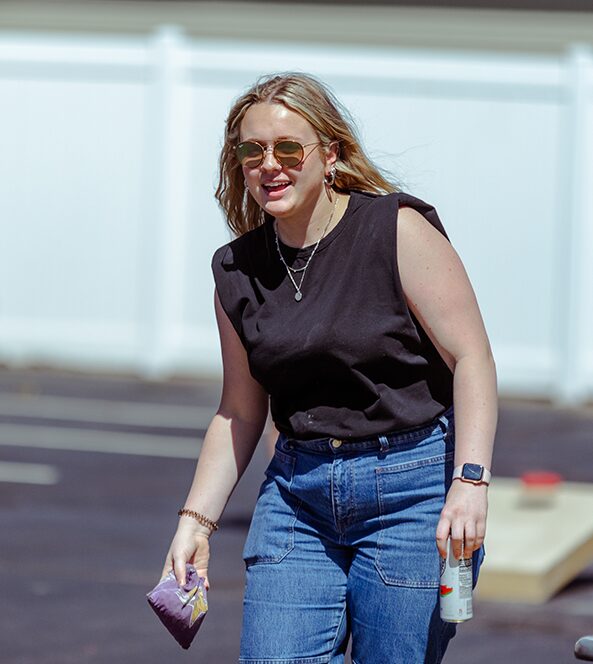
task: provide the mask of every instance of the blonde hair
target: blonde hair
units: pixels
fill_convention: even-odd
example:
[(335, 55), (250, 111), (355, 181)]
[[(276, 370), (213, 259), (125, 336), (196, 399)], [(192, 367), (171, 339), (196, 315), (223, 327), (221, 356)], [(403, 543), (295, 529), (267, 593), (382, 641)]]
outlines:
[(320, 150), (334, 141), (339, 141), (339, 155), (335, 165), (337, 171), (333, 188), (339, 191), (357, 190), (380, 194), (400, 191), (399, 187), (378, 167), (373, 164), (362, 148), (351, 116), (326, 85), (312, 75), (298, 72), (286, 72), (261, 76), (248, 91), (238, 97), (231, 108), (226, 121), (223, 147), (219, 159), (219, 180), (215, 196), (225, 213), (228, 226), (238, 236), (256, 228), (271, 218), (248, 193), (245, 183), (242, 168), (235, 155), (235, 147), (239, 141), (240, 125), (247, 110), (254, 104), (266, 102), (282, 104), (291, 110), (297, 112), (311, 124), (321, 143)]

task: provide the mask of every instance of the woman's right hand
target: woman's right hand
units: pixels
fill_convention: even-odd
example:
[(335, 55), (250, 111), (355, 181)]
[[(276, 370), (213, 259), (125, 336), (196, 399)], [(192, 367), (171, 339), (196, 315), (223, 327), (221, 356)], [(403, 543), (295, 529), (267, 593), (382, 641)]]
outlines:
[(197, 522), (192, 517), (181, 516), (177, 530), (168, 551), (161, 575), (161, 581), (173, 568), (178, 585), (183, 586), (186, 581), (186, 562), (191, 563), (196, 569), (198, 576), (204, 577), (206, 591), (210, 588), (207, 574), (209, 559), (209, 537), (211, 533), (210, 529)]

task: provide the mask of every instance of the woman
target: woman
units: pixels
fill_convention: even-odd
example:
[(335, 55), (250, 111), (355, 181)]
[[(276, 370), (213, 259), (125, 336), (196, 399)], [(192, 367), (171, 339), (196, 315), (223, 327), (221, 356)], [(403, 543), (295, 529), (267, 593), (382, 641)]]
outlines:
[(240, 663), (342, 663), (350, 633), (356, 664), (439, 663), (456, 626), (439, 618), (439, 567), (450, 535), (454, 557), (474, 555), (474, 587), (484, 554), (488, 481), (497, 416), (496, 368), (474, 293), (460, 259), (450, 243), (434, 207), (394, 186), (365, 156), (344, 108), (318, 79), (298, 72), (264, 77), (235, 102), (228, 116), (216, 195), (237, 238), (216, 251), (211, 262), (216, 284), (215, 305), (225, 369), (221, 403), (208, 429), (189, 493), (162, 574), (173, 568), (179, 583), (184, 583), (187, 560), (207, 579), (210, 535), (261, 436), (269, 406), (278, 434), (274, 455), (266, 471), (243, 552), (246, 574)]

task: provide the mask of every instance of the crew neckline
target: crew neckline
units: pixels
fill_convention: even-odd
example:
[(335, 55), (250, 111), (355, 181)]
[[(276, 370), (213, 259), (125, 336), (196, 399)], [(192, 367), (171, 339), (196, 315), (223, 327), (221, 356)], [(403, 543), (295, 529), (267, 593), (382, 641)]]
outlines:
[[(351, 217), (354, 205), (354, 199), (357, 194), (355, 190), (350, 190), (348, 202), (343, 214), (338, 223), (332, 228), (328, 234), (323, 237), (319, 243), (316, 254), (324, 249), (337, 237), (342, 233)], [(285, 244), (278, 235), (279, 246), (285, 258), (295, 259), (303, 257), (308, 257), (312, 252), (316, 243), (302, 247), (295, 247)], [(272, 241), (275, 243), (274, 219), (272, 218), (268, 223)]]

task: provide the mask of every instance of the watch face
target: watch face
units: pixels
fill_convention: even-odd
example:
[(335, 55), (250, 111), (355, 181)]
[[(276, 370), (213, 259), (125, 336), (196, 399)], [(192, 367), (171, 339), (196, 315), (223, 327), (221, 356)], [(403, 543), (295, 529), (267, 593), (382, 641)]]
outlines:
[(483, 466), (478, 464), (466, 463), (463, 466), (462, 474), (462, 478), (474, 481), (478, 481), (482, 480), (483, 474)]

